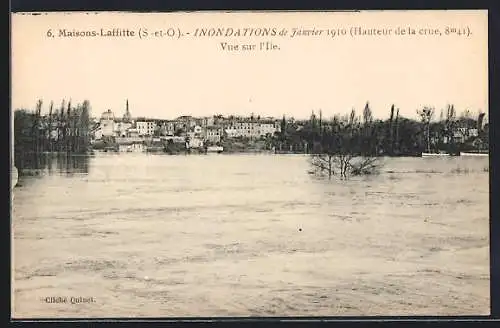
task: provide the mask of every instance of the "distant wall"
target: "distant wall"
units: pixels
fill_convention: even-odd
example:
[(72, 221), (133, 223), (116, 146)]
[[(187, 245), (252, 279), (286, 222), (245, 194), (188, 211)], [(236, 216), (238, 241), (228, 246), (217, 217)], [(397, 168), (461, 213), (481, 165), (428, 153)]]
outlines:
[(143, 142), (144, 140), (144, 138), (138, 137), (116, 137), (115, 139), (117, 144), (122, 144), (136, 142)]
[(140, 143), (145, 142), (158, 142), (172, 140), (176, 143), (182, 143), (186, 142), (184, 137), (170, 136), (163, 136), (161, 137), (148, 138), (140, 137), (117, 137), (116, 136), (115, 141), (118, 145), (119, 144)]

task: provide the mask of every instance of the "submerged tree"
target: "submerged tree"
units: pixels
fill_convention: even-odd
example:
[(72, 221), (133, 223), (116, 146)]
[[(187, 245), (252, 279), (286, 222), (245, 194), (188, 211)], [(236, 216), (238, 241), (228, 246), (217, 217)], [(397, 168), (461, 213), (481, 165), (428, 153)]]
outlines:
[(310, 162), (315, 169), (315, 172), (326, 173), (330, 179), (334, 175), (338, 175), (341, 179), (345, 179), (352, 175), (357, 175), (372, 174), (376, 173), (380, 163), (378, 158), (370, 154), (363, 145), (371, 124), (371, 112), (366, 105), (362, 124), (354, 109), (346, 116), (339, 118), (338, 116), (334, 117), (327, 128), (325, 128), (320, 141), (319, 148), (312, 154)]

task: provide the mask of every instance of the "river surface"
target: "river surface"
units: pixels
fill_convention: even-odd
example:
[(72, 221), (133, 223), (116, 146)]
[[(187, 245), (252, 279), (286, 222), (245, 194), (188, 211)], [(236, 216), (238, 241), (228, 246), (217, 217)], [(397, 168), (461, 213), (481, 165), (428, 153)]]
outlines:
[[(15, 318), (53, 317), (80, 318), (104, 317), (275, 316), (414, 315), (477, 315), (490, 314), (489, 238), (489, 188), (488, 157), (410, 158), (386, 158), (379, 175), (351, 178), (347, 182), (334, 177), (330, 180), (310, 174), (308, 158), (302, 155), (190, 155), (104, 154), (89, 157), (45, 158), (33, 172), (20, 167), (19, 185), (14, 188), (12, 208), (13, 256), (12, 313)], [(66, 303), (56, 303), (51, 297), (65, 299)]]

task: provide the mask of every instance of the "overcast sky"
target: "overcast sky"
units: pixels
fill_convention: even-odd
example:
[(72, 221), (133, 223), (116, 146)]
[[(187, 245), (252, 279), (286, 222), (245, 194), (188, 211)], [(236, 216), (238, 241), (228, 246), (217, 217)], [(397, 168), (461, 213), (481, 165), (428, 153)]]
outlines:
[[(127, 14), (123, 13), (22, 15), (14, 14), (12, 18), (12, 108), (34, 108), (37, 99), (43, 99), (45, 112), (52, 99), (58, 106), (63, 98), (78, 102), (88, 99), (92, 107), (92, 115), (97, 116), (109, 108), (119, 116), (123, 115), (128, 97), (132, 116), (172, 118), (182, 115), (202, 116), (216, 114), (256, 115), (280, 117), (284, 115), (307, 119), (313, 110), (322, 109), (325, 118), (354, 109), (361, 111), (368, 100), (376, 118), (387, 118), (393, 102), (404, 117), (416, 117), (416, 109), (426, 105), (434, 106), (438, 112), (451, 102), (459, 112), (467, 108), (474, 113), (488, 108), (487, 11), (466, 12), (462, 11), (396, 12), (334, 13), (269, 13)], [(307, 28), (346, 28), (348, 35), (350, 26), (386, 28), (414, 27), (417, 36), (368, 36), (353, 38), (349, 36), (333, 38), (327, 36), (305, 37), (230, 37), (206, 38), (184, 37), (179, 40), (126, 38), (46, 38), (47, 29), (94, 30), (117, 28), (146, 28), (150, 31), (172, 27), (193, 33), (196, 28), (208, 27), (242, 28), (246, 27)], [(221, 50), (220, 41), (236, 44), (257, 44), (268, 40), (280, 45), (280, 51), (245, 51), (229, 52)], [(422, 27), (437, 27), (443, 30), (447, 27), (469, 27), (472, 36), (424, 37), (417, 34)]]

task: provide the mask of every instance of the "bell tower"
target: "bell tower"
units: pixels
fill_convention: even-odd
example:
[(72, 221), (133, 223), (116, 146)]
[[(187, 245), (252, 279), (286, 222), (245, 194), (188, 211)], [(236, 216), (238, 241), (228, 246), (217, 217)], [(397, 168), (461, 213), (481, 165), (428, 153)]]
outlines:
[(130, 122), (132, 118), (129, 110), (129, 103), (127, 98), (126, 103), (126, 109), (125, 113), (123, 117), (123, 121), (126, 122)]

